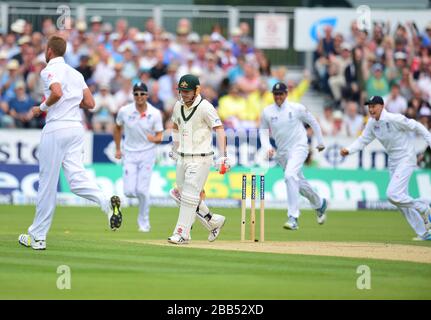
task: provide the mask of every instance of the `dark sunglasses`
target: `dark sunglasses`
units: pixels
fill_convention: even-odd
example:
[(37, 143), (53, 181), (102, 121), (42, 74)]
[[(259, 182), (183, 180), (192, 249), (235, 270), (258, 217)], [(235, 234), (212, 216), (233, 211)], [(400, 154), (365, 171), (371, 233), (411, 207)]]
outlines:
[(273, 92), (273, 95), (276, 96), (281, 96), (285, 94), (285, 92)]
[(148, 93), (142, 92), (134, 92), (134, 96), (146, 96), (147, 94)]

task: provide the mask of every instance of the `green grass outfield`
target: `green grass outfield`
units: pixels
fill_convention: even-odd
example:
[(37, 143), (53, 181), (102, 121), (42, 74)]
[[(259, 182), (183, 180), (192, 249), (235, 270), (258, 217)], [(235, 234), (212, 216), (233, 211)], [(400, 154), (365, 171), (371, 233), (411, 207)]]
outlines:
[[(136, 221), (137, 208), (124, 208), (124, 226), (117, 232), (108, 231), (106, 217), (96, 208), (58, 207), (47, 242), (48, 250), (40, 252), (20, 246), (17, 241), (18, 235), (26, 231), (34, 216), (34, 206), (0, 206), (0, 299), (250, 299), (373, 299), (431, 299), (431, 264), (349, 258), (209, 250), (129, 243), (123, 240), (165, 239), (170, 235), (176, 222), (178, 210), (174, 208), (151, 208), (152, 232), (147, 234), (138, 233)], [(304, 212), (300, 220), (300, 230), (296, 232), (284, 230), (285, 212), (278, 210), (266, 210), (266, 241), (332, 241), (377, 242), (429, 246), (431, 242), (415, 242), (410, 240), (415, 235), (399, 212), (329, 212), (327, 224), (318, 227), (313, 212)], [(240, 233), (240, 209), (220, 209), (216, 211), (226, 215), (228, 220), (219, 240), (238, 240)], [(358, 276), (356, 272), (358, 265), (368, 265), (371, 269), (371, 290), (359, 290), (355, 287)], [(59, 290), (56, 286), (58, 276), (57, 267), (61, 265), (70, 266), (72, 275), (71, 290)], [(193, 231), (193, 240), (206, 240), (207, 232), (197, 223)]]

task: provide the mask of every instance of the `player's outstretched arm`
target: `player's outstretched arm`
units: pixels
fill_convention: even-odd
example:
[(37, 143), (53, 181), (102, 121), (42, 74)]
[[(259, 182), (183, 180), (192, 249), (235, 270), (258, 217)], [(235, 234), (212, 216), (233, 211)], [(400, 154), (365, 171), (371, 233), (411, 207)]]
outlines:
[(343, 156), (347, 156), (347, 155), (355, 153), (361, 150), (375, 139), (375, 135), (370, 127), (370, 122), (368, 122), (363, 132), (360, 137), (359, 137), (348, 147), (341, 150), (340, 153)]

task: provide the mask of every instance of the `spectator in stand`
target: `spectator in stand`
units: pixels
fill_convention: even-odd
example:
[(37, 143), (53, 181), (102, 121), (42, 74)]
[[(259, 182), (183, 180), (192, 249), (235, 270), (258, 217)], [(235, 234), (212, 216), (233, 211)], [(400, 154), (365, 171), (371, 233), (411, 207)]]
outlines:
[(32, 72), (28, 74), (27, 81), (27, 86), (30, 93), (31, 98), (36, 102), (36, 105), (41, 103), (43, 101), (44, 95), (44, 87), (43, 82), (40, 75), (41, 70), (45, 68), (46, 64), (45, 59), (43, 59), (39, 57), (39, 58), (34, 59), (33, 66), (34, 68)]
[(199, 66), (195, 63), (196, 57), (193, 53), (188, 53), (186, 57), (186, 62), (179, 67), (177, 73), (177, 77), (178, 79), (187, 74), (193, 74), (197, 76), (199, 76), (202, 74), (202, 70), (200, 66)]
[(362, 115), (358, 114), (358, 106), (357, 102), (353, 101), (347, 101), (345, 107), (345, 112), (344, 123), (346, 135), (349, 137), (353, 137), (355, 138), (359, 136), (363, 129), (364, 125), (364, 118)]
[(162, 50), (157, 50), (156, 55), (156, 60), (157, 58), (156, 64), (152, 67), (150, 71), (151, 73), (151, 78), (157, 80), (163, 76), (167, 73), (167, 66), (164, 62), (164, 55)]
[(351, 64), (351, 46), (347, 42), (341, 43), (341, 54), (336, 56), (330, 55), (328, 72), (329, 76), (328, 83), (331, 90), (332, 95), (335, 101), (339, 104), (342, 98), (342, 90), (346, 85), (345, 71), (346, 67)]
[[(156, 48), (154, 44), (150, 42), (145, 45), (145, 50), (143, 55), (139, 57), (139, 67), (142, 69), (150, 69), (154, 67), (157, 64), (158, 60), (156, 54)], [(163, 63), (164, 65), (164, 60)]]
[(82, 54), (83, 50), (84, 52), (86, 51), (83, 47), (81, 42), (76, 38), (74, 38), (70, 44), (70, 42), (68, 43), (66, 53), (64, 58), (66, 63), (70, 65), (75, 69), (79, 67), (80, 63), (80, 58)]
[(422, 124), (429, 130), (431, 127), (430, 116), (431, 118), (431, 110), (429, 107), (425, 107), (425, 106), (420, 109), (419, 114), (418, 121)]
[(310, 75), (308, 71), (309, 70), (304, 70), (302, 79), (298, 84), (295, 80), (291, 79), (288, 79), (287, 81), (288, 95), (287, 100), (291, 102), (300, 102), (305, 93), (308, 91), (310, 84)]
[(331, 136), (333, 131), (333, 125), (334, 121), (333, 114), (333, 107), (330, 105), (326, 105), (324, 108), (323, 117), (318, 119), (322, 132), (323, 136)]
[(420, 73), (417, 84), (418, 88), (422, 91), (423, 95), (423, 97), (426, 101), (431, 102), (431, 60), (429, 60), (427, 67), (424, 67), (424, 70)]
[(159, 78), (159, 83), (160, 89), (159, 94), (159, 98), (164, 102), (165, 106), (169, 106), (172, 101), (176, 99), (178, 90), (177, 89), (177, 83), (178, 83), (176, 75), (178, 68), (177, 64), (171, 63), (167, 68), (167, 74)]
[(19, 64), (17, 60), (12, 59), (6, 64), (7, 73), (4, 73), (0, 83), (1, 91), (2, 98), (7, 101), (15, 97), (15, 87), (16, 83), (24, 81), (24, 79), (19, 69)]
[(26, 35), (20, 37), (18, 41), (19, 49), (19, 53), (18, 53), (11, 58), (17, 60), (20, 65), (22, 65), (24, 61), (23, 58), (29, 48), (31, 48), (31, 37)]
[(101, 16), (92, 16), (90, 20), (90, 35), (95, 41), (99, 43), (103, 42), (104, 38), (104, 36), (102, 28), (103, 24), (103, 20)]
[(413, 95), (414, 81), (413, 76), (410, 72), (409, 68), (405, 66), (402, 70), (402, 75), (401, 79), (399, 83), (400, 88), (400, 92), (402, 96), (409, 100), (411, 99)]
[[(179, 61), (180, 60), (180, 56), (178, 52), (173, 49), (172, 41), (174, 40), (174, 35), (170, 33), (164, 32), (161, 36), (161, 48), (163, 51), (163, 62), (165, 65), (169, 65), (171, 63), (175, 61)], [(196, 40), (196, 36), (198, 37), (196, 45), (197, 44), (199, 43), (199, 36), (196, 34), (190, 34), (188, 40), (190, 44), (194, 46)], [(190, 42), (190, 37), (192, 38), (192, 42)]]
[(1, 100), (0, 101), (0, 128), (13, 128), (14, 126), (14, 119), (8, 115), (9, 111), (9, 107), (7, 103)]
[(362, 63), (363, 55), (363, 51), (359, 48), (355, 48), (352, 52), (352, 60), (350, 64), (345, 68), (344, 73), (346, 85), (342, 90), (342, 95), (345, 100), (351, 100), (359, 102), (361, 97), (361, 93), (363, 89), (363, 83), (364, 79)]
[(385, 107), (388, 112), (404, 114), (406, 112), (408, 104), (406, 98), (403, 97), (400, 93), (400, 86), (396, 83), (394, 83), (391, 88), (391, 92), (388, 95), (384, 97)]
[(226, 42), (223, 47), (223, 55), (222, 55), (220, 60), (221, 66), (224, 71), (228, 71), (229, 70), (237, 64), (237, 59), (234, 55), (232, 49), (232, 45), (228, 42)]
[(225, 76), (225, 74), (221, 68), (217, 64), (217, 56), (211, 53), (207, 53), (207, 65), (203, 70), (200, 79), (202, 86), (207, 86), (211, 87), (214, 91), (219, 92), (221, 83)]
[(333, 123), (331, 133), (332, 136), (336, 137), (340, 137), (340, 136), (344, 137), (347, 136), (346, 128), (343, 121), (343, 114), (340, 110), (336, 110), (333, 114)]
[[(3, 50), (0, 51), (0, 81), (4, 78), (2, 77), (8, 74), (7, 70), (8, 58), (8, 52), (3, 49)], [(0, 92), (1, 94), (1, 90)]]
[[(197, 33), (193, 32), (188, 35), (187, 39), (189, 46), (189, 52), (195, 54), (196, 56), (199, 47), (200, 45), (200, 37)], [(179, 60), (179, 57), (176, 57), (175, 60)]]
[[(136, 77), (138, 73), (137, 63), (136, 62), (132, 49), (131, 45), (126, 43), (120, 50), (120, 52), (123, 56), (123, 68), (122, 73), (123, 77), (130, 80)], [(115, 75), (115, 71), (114, 69), (114, 73)]]
[(247, 100), (247, 110), (253, 110), (253, 113), (257, 113), (260, 116), (264, 108), (274, 103), (273, 94), (268, 89), (268, 85), (266, 80), (262, 79), (261, 78), (258, 89), (248, 95)]
[(100, 59), (95, 68), (92, 78), (95, 82), (97, 85), (101, 85), (103, 83), (109, 83), (115, 75), (114, 68), (114, 63), (109, 54), (104, 48), (103, 50), (99, 51), (98, 54)]
[(256, 67), (253, 63), (246, 62), (244, 65), (244, 75), (240, 77), (237, 79), (237, 83), (239, 88), (243, 93), (247, 95), (254, 91), (258, 89), (260, 81), (260, 76), (258, 71)]
[[(245, 128), (242, 124), (242, 120), (243, 120), (255, 117), (251, 114), (246, 114), (249, 109), (247, 106), (247, 100), (241, 94), (240, 90), (239, 85), (233, 84), (229, 90), (229, 94), (224, 96), (219, 99), (218, 113), (226, 128)], [(251, 126), (256, 128), (256, 123)]]
[(38, 56), (44, 52), (44, 42), (43, 35), (39, 32), (34, 32), (31, 37), (31, 45), (34, 49), (35, 50), (35, 54)]
[(95, 105), (94, 109), (89, 110), (93, 113), (92, 120), (92, 126), (93, 130), (97, 133), (103, 132), (107, 133), (111, 133), (113, 129), (114, 123), (114, 115), (118, 111), (116, 102), (113, 95), (111, 93), (109, 84), (102, 84), (99, 86), (100, 92), (94, 95)]
[(237, 58), (238, 63), (237, 65), (229, 69), (228, 74), (229, 83), (234, 84), (232, 83), (236, 83), (238, 78), (243, 76), (244, 74), (245, 57), (244, 56), (240, 56)]
[(123, 79), (121, 90), (115, 93), (114, 97), (116, 105), (116, 109), (114, 113), (115, 115), (117, 114), (119, 109), (125, 105), (133, 102), (134, 100), (132, 89), (132, 85), (131, 81), (127, 79)]
[(89, 61), (90, 59), (88, 55), (89, 54), (82, 54), (80, 57), (80, 63), (78, 67), (75, 69), (78, 71), (83, 75), (85, 81), (88, 82), (89, 79), (92, 78), (93, 74), (93, 68), (89, 65)]
[(162, 112), (163, 116), (165, 112), (164, 104), (162, 100), (159, 97), (160, 86), (158, 81), (153, 81), (150, 86), (148, 97), (147, 101), (153, 106)]
[(368, 96), (386, 96), (390, 91), (389, 87), (389, 83), (385, 76), (383, 72), (383, 65), (377, 63), (372, 66), (371, 75), (369, 75), (368, 69), (364, 69), (364, 73), (366, 81), (366, 91)]
[(16, 128), (35, 128), (39, 127), (38, 119), (33, 117), (31, 109), (36, 103), (30, 96), (26, 94), (26, 89), (24, 81), (18, 81), (15, 85), (15, 97), (9, 100), (9, 110), (10, 116), (14, 119)]
[(125, 80), (125, 79), (122, 73), (123, 67), (122, 63), (116, 63), (114, 67), (114, 76), (109, 83), (109, 85), (111, 89), (111, 93), (115, 94), (116, 92), (120, 91), (122, 87)]

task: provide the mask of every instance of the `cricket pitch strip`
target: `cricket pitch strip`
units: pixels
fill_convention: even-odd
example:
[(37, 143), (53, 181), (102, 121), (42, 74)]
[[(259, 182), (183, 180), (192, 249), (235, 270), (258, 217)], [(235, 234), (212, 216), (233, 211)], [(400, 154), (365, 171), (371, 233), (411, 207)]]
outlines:
[(265, 253), (288, 254), (310, 255), (323, 256), (375, 259), (412, 262), (431, 264), (431, 247), (408, 245), (378, 243), (356, 242), (311, 242), (306, 241), (296, 242), (277, 242), (269, 241), (262, 243), (257, 242), (223, 241), (216, 241), (212, 243), (205, 241), (193, 241), (185, 245), (176, 245), (168, 243), (167, 240), (125, 240), (126, 242), (150, 245), (169, 246), (173, 247), (176, 246), (182, 249), (193, 248), (215, 250), (221, 250)]

